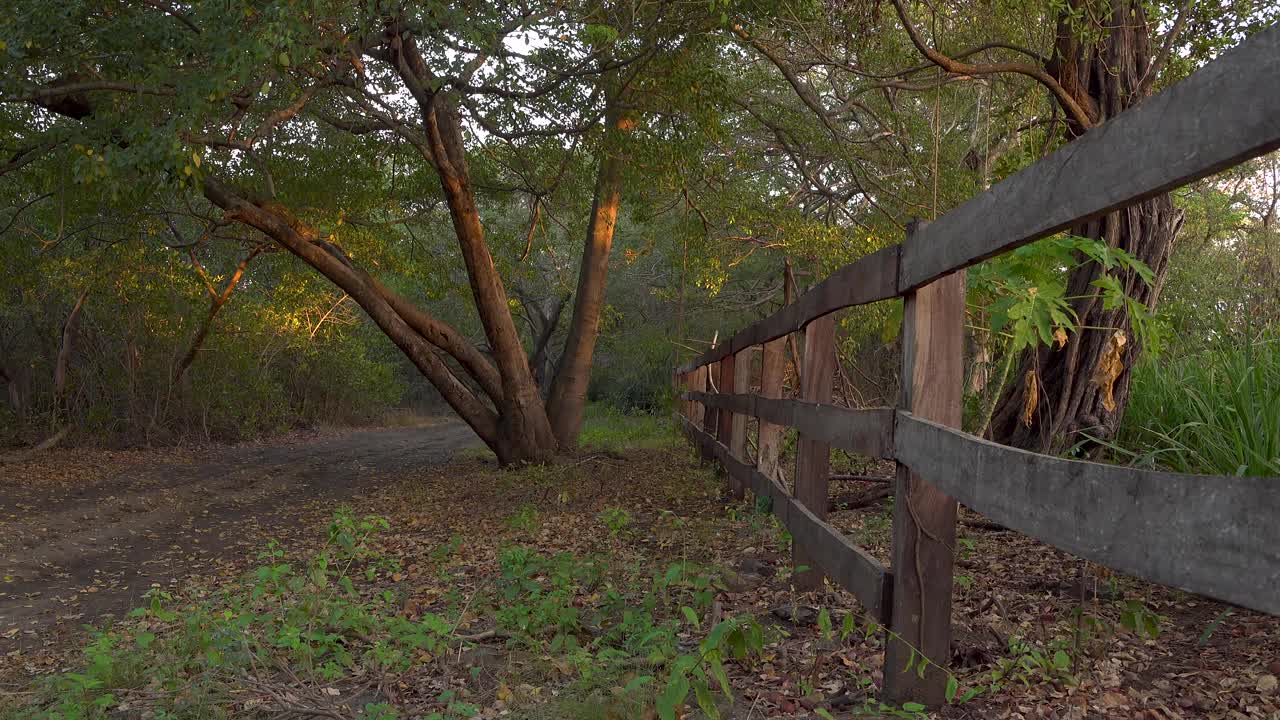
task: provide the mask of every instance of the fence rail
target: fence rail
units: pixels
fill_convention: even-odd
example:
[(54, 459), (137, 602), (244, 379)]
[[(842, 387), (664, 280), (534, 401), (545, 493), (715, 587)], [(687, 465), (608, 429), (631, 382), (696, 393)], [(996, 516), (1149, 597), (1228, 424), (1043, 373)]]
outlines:
[(1094, 218), (1280, 148), (1280, 27), (1273, 26), (1259, 33), (1183, 81), (1096, 128), (1047, 157), (969, 200), (906, 239), (902, 245), (885, 248), (841, 269), (782, 310), (737, 332), (732, 338), (679, 369), (681, 373), (798, 330), (811, 321), (836, 310), (899, 296), (938, 278)]
[[(837, 271), (784, 309), (749, 326), (675, 371), (686, 403), (683, 429), (705, 458), (720, 462), (737, 493), (745, 489), (772, 500), (773, 509), (793, 536), (796, 562), (807, 559), (848, 590), (891, 630), (885, 660), (885, 694), (890, 700), (942, 701), (946, 676), (931, 665), (924, 674), (903, 670), (918, 653), (944, 663), (950, 649), (950, 598), (956, 500), (1012, 529), (1121, 572), (1273, 614), (1280, 614), (1280, 479), (1183, 475), (1060, 459), (993, 444), (954, 429), (960, 419), (965, 267), (1280, 148), (1280, 26), (1273, 25), (1176, 85), (1118, 116), (929, 224), (913, 226), (902, 244), (883, 249)], [(897, 408), (848, 409), (831, 405), (832, 312), (893, 297), (904, 297), (902, 398)], [(897, 460), (892, 566), (903, 571), (891, 572), (825, 521), (829, 448)], [(805, 330), (802, 400), (776, 398), (781, 379), (779, 338)], [(780, 438), (776, 426), (796, 428), (800, 436), (794, 496), (779, 483), (775, 466)], [(771, 398), (750, 393), (750, 350), (768, 344), (759, 384)], [(748, 462), (745, 417), (761, 420), (759, 466)]]

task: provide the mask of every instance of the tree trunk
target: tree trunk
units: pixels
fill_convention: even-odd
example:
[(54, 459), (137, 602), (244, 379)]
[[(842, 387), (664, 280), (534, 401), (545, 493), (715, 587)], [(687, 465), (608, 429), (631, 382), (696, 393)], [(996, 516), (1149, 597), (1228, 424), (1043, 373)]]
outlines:
[(474, 300), (501, 377), (504, 397), (500, 407), (499, 460), (504, 464), (528, 461), (537, 462), (549, 459), (558, 449), (543, 399), (532, 377), (525, 351), (511, 315), (507, 294), (487, 246), (467, 168), (460, 120), (456, 109), (442, 96), (423, 113), (439, 175), (469, 278)]
[(79, 296), (68, 316), (63, 327), (60, 349), (56, 359), (53, 382), (54, 410), (55, 417), (59, 420), (63, 417), (67, 408), (65, 395), (68, 366), (77, 329), (79, 317), (89, 291), (87, 287)]
[(239, 263), (223, 290), (219, 292), (212, 285), (210, 280), (193, 253), (191, 257), (194, 267), (205, 282), (207, 290), (211, 297), (210, 307), (204, 320), (174, 372), (174, 385), (181, 383), (186, 372), (193, 363), (209, 333), (216, 318), (223, 306), (227, 303), (246, 270), (248, 265), (257, 254), (261, 252), (261, 248), (255, 248)]
[(551, 384), (554, 374), (554, 364), (549, 355), (550, 342), (559, 325), (561, 316), (567, 301), (567, 296), (557, 295), (552, 298), (550, 310), (545, 309), (540, 303), (532, 305), (532, 310), (537, 313), (539, 328), (534, 341), (533, 351), (530, 355), (530, 361), (535, 382), (543, 393), (549, 396)]
[(601, 314), (603, 308), (611, 246), (615, 230), (622, 189), (621, 161), (616, 144), (621, 135), (629, 126), (629, 121), (612, 105), (608, 113), (606, 137), (599, 165), (592, 210), (589, 222), (569, 333), (548, 400), (548, 409), (555, 435), (561, 447), (568, 448), (574, 446), (581, 427)]
[[(1081, 329), (1062, 347), (1038, 348), (1024, 352), (1016, 374), (997, 406), (991, 426), (991, 437), (999, 443), (1055, 454), (1084, 440), (1082, 433), (1105, 440), (1115, 434), (1129, 396), (1130, 370), (1142, 351), (1124, 309), (1105, 310), (1092, 282), (1101, 275), (1101, 267), (1091, 262), (1074, 269), (1068, 283), (1067, 297), (1088, 296), (1072, 301)], [(1123, 22), (1102, 18), (1104, 30), (1093, 43), (1083, 43), (1063, 19), (1059, 24), (1056, 57), (1045, 68), (1094, 116), (1095, 126), (1140, 102), (1149, 93), (1150, 81), (1143, 81), (1152, 66), (1150, 29), (1141, 1), (1119, 0), (1112, 3), (1112, 18), (1123, 18)], [(1121, 248), (1148, 265), (1154, 273), (1154, 283), (1149, 286), (1131, 272), (1116, 273), (1127, 294), (1154, 311), (1183, 216), (1166, 193), (1073, 228), (1072, 234), (1100, 239), (1113, 248)], [(1127, 342), (1120, 350), (1121, 367), (1112, 387), (1114, 402), (1108, 400), (1105, 386), (1111, 373), (1099, 372), (1116, 331), (1123, 332)], [(1028, 384), (1022, 379), (1034, 371), (1039, 398), (1029, 397)], [(1084, 132), (1075, 122), (1067, 126), (1072, 139)], [(1033, 407), (1029, 423), (1023, 421), (1028, 406)]]
[(442, 396), (455, 411), (500, 458), (506, 456), (496, 414), (482, 403), (454, 374), (438, 355), (437, 348), (453, 354), (448, 345), (462, 336), (445, 324), (420, 313), (403, 316), (383, 294), (385, 288), (370, 280), (368, 275), (357, 269), (333, 246), (317, 239), (315, 231), (292, 218), (281, 208), (248, 201), (210, 176), (202, 180), (204, 194), (209, 200), (226, 212), (226, 217), (260, 230), (329, 279), (351, 297), (439, 391)]
[(8, 400), (15, 416), (21, 417), (22, 411), (22, 403), (16, 376), (10, 373), (0, 364), (0, 380), (6, 384)]

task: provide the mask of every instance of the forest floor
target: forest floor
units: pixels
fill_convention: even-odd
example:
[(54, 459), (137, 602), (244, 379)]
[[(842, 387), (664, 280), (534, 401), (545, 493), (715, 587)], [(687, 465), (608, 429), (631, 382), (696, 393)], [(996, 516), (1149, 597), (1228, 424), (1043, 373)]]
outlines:
[(79, 634), (82, 625), (125, 616), (154, 583), (162, 587), (217, 582), (242, 570), (245, 560), (269, 538), (283, 540), (328, 520), (334, 507), (408, 471), (444, 464), (458, 451), (481, 443), (463, 423), (442, 420), (425, 426), (347, 430), (303, 431), (258, 443), (158, 450), (58, 450), (0, 466), (0, 656), (53, 661), (56, 655), (39, 649), (62, 647), (63, 636)]
[[(653, 718), (682, 663), (688, 680), (710, 686), (703, 703), (690, 692), (680, 718), (925, 717), (917, 707), (883, 707), (872, 698), (882, 678), (883, 634), (844, 591), (794, 592), (786, 536), (770, 513), (726, 498), (722, 482), (667, 430), (588, 432), (588, 451), (560, 465), (501, 471), (481, 449), (449, 453), (473, 440), (456, 424), (420, 429), (347, 433), (278, 445), (218, 450), (187, 462), (165, 452), (126, 457), (63, 452), (34, 464), (49, 474), (0, 482), (4, 539), (0, 634), (8, 635), (0, 691), (18, 699), (14, 716), (68, 702), (67, 683), (31, 686), (31, 679), (74, 671), (110, 688), (74, 690), (120, 717), (526, 718), (532, 720)], [(960, 699), (975, 688), (982, 692), (937, 714), (949, 718), (1280, 718), (1280, 620), (1104, 572), (966, 512), (960, 531), (952, 667)], [(886, 561), (892, 498), (832, 512), (831, 522)], [(77, 628), (105, 610), (118, 616), (155, 582), (165, 589), (164, 606), (117, 625), (109, 651)], [(208, 659), (183, 657), (193, 642), (187, 618), (198, 617), (205, 648), (225, 618), (257, 649), (241, 664), (207, 649)], [(327, 608), (323, 629), (300, 633), (279, 619), (313, 606)], [(843, 482), (832, 493), (855, 506), (880, 493), (877, 483)], [(357, 517), (385, 517), (387, 526), (328, 520), (341, 502)], [(285, 608), (272, 618), (242, 611), (267, 596)], [(333, 575), (334, 541), (360, 549)], [(291, 576), (282, 561), (310, 570), (286, 590), (275, 578)], [(714, 657), (723, 656), (731, 697), (719, 692)], [(729, 648), (712, 627), (745, 630)], [(282, 543), (263, 559), (253, 555), (270, 537)], [(852, 470), (877, 474), (889, 469), (865, 464)]]

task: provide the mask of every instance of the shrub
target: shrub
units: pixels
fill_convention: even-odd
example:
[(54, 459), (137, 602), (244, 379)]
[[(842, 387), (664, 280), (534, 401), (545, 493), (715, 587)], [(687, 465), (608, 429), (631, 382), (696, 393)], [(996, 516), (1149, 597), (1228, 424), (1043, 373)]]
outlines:
[(1144, 359), (1134, 370), (1130, 402), (1114, 448), (1139, 464), (1162, 467), (1181, 472), (1257, 476), (1280, 476), (1280, 337), (1251, 344), (1215, 349), (1190, 356), (1165, 361)]

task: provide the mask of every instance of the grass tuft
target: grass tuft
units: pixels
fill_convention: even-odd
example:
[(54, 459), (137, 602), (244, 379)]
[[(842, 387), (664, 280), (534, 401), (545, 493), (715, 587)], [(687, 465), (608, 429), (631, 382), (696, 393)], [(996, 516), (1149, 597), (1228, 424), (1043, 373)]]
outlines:
[(1242, 347), (1219, 349), (1168, 361), (1148, 360), (1135, 367), (1129, 406), (1114, 448), (1133, 460), (1134, 464), (1166, 468), (1179, 472), (1251, 476), (1280, 476), (1280, 337)]

